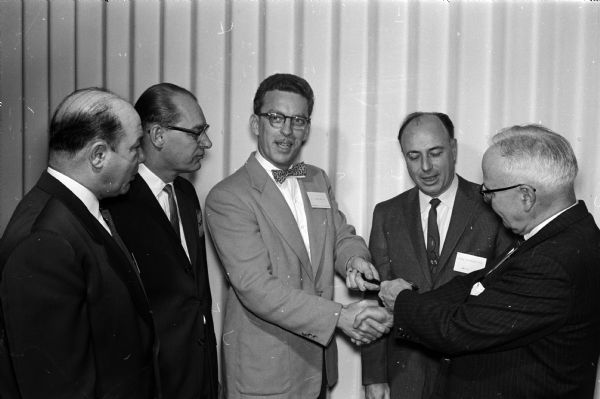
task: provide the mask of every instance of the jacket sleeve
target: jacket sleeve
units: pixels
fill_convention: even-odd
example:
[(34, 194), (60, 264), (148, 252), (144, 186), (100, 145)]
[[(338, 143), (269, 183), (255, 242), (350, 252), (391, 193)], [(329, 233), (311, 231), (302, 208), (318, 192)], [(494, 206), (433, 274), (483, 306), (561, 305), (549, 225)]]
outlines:
[(85, 273), (75, 251), (65, 239), (49, 232), (37, 232), (27, 238), (15, 248), (6, 263), (0, 288), (0, 292), (5, 319), (8, 340), (15, 372), (23, 398), (95, 397), (95, 363), (86, 302)]
[(284, 279), (277, 276), (272, 272), (274, 268), (273, 262), (285, 261), (281, 259), (271, 259), (261, 232), (257, 218), (250, 206), (240, 197), (240, 193), (227, 187), (217, 186), (209, 193), (206, 203), (207, 224), (218, 254), (226, 273), (228, 279), (241, 303), (253, 314), (266, 321), (325, 346), (332, 338), (342, 306), (335, 302), (290, 286)]
[[(368, 385), (378, 383), (388, 383), (387, 370), (387, 341), (392, 338), (389, 334), (376, 341), (368, 345), (362, 347), (361, 351), (362, 373), (362, 381), (363, 385)], [(384, 213), (380, 206), (375, 207), (369, 245), (373, 263), (380, 275), (381, 281), (388, 280), (391, 278), (391, 274), (387, 242), (384, 231), (385, 217)], [(376, 294), (364, 294), (367, 296)]]

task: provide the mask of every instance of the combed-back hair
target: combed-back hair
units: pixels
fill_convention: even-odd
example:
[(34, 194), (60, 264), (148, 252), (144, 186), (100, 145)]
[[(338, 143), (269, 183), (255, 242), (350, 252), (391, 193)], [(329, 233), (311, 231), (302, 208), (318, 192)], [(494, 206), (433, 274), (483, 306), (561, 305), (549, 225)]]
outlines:
[(178, 94), (188, 95), (196, 101), (196, 97), (189, 91), (181, 87), (171, 83), (160, 83), (152, 86), (145, 90), (136, 102), (134, 106), (140, 117), (144, 129), (146, 129), (147, 125), (156, 123), (161, 126), (173, 125), (178, 122), (180, 117), (178, 108), (173, 102), (174, 96)]
[(306, 99), (308, 104), (308, 117), (312, 114), (314, 103), (314, 94), (312, 88), (306, 80), (296, 75), (290, 74), (274, 74), (263, 80), (255, 93), (253, 105), (255, 114), (261, 113), (264, 97), (267, 92), (276, 90), (295, 93), (300, 95)]
[(492, 146), (498, 148), (501, 155), (504, 159), (508, 171), (526, 177), (533, 183), (546, 188), (551, 191), (572, 188), (578, 172), (578, 164), (571, 145), (564, 137), (544, 126), (535, 124), (528, 124), (524, 125), (517, 125), (503, 129), (492, 137)]
[(115, 94), (104, 89), (93, 87), (78, 90), (70, 94), (59, 104), (52, 117), (49, 132), (49, 152), (64, 152), (72, 155), (83, 148), (91, 141), (97, 139), (104, 139), (113, 150), (116, 146), (123, 132), (121, 123), (118, 117), (113, 111), (113, 106), (118, 100), (124, 101)]
[(398, 137), (399, 143), (403, 134), (407, 126), (413, 121), (418, 118), (425, 116), (433, 116), (438, 118), (445, 128), (448, 133), (450, 138), (453, 139), (454, 137), (454, 126), (450, 118), (447, 114), (439, 112), (424, 112), (418, 111), (410, 114), (405, 118), (399, 130)]

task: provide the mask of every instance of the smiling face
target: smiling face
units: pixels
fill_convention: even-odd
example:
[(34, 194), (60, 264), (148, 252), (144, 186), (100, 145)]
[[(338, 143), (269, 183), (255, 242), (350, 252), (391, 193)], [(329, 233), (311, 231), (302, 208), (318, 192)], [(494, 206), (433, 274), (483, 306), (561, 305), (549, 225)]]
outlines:
[(432, 197), (437, 197), (447, 190), (451, 184), (454, 177), (457, 152), (456, 140), (450, 137), (444, 126), (436, 116), (426, 115), (412, 121), (405, 129), (401, 137), (401, 145), (410, 177), (422, 192)]
[[(304, 142), (307, 138), (310, 130), (310, 124), (302, 129), (292, 129), (290, 119), (286, 119), (283, 125), (279, 128), (272, 127), (267, 118), (253, 114), (250, 119), (250, 126), (252, 131), (258, 138), (258, 150), (262, 156), (276, 166), (282, 169), (288, 169), (297, 157)], [(308, 110), (308, 101), (302, 96), (292, 92), (275, 90), (265, 93), (262, 104), (261, 113), (275, 112), (289, 116), (301, 116), (306, 118), (310, 117)]]
[[(178, 174), (183, 173), (190, 173), (198, 170), (201, 166), (201, 162), (205, 155), (205, 150), (211, 147), (212, 143), (209, 138), (206, 131), (199, 136), (189, 133), (163, 127), (165, 143), (161, 151), (164, 160), (166, 164), (165, 168)], [(179, 116), (178, 121), (172, 125), (174, 126), (196, 131), (200, 130), (206, 122), (205, 117), (199, 105), (191, 96), (179, 93), (173, 96), (172, 101), (176, 108)]]

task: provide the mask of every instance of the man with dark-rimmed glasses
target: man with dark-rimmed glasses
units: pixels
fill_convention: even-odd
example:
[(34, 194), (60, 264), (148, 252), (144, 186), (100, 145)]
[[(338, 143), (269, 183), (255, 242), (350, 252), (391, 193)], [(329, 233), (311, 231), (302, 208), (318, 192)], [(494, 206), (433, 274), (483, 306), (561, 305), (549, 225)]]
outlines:
[(209, 125), (194, 95), (185, 89), (170, 83), (161, 83), (146, 89), (134, 106), (140, 116), (144, 133), (142, 144), (145, 159), (127, 194), (104, 203), (110, 210), (119, 233), (139, 265), (140, 273), (154, 313), (160, 342), (159, 364), (164, 398), (190, 399), (195, 398), (213, 399), (218, 397), (218, 374), (215, 337), (211, 312), (211, 297), (207, 270), (202, 213), (194, 186), (179, 174), (196, 172), (212, 143), (207, 134)]
[(445, 384), (439, 388), (439, 397), (447, 399), (490, 398), (533, 399), (588, 399), (593, 397), (600, 342), (600, 231), (583, 202), (575, 199), (574, 184), (578, 169), (573, 149), (565, 138), (540, 125), (523, 125), (505, 129), (495, 136), (482, 161), (484, 184), (481, 192), (506, 226), (524, 240), (496, 260), (489, 269), (456, 278), (439, 289), (420, 296), (409, 289), (409, 284), (401, 279), (382, 283), (380, 295), (387, 307), (394, 309), (394, 329), (396, 338), (416, 342), (446, 354), (449, 358)]
[(358, 275), (363, 272), (366, 278), (378, 278), (364, 240), (358, 236), (339, 210), (326, 172), (315, 166), (296, 162), (302, 147), (309, 134), (314, 97), (311, 87), (303, 78), (289, 74), (276, 74), (268, 77), (260, 84), (254, 98), (254, 111), (250, 118), (250, 130), (256, 136), (258, 151), (252, 153), (242, 167), (213, 188), (206, 199), (207, 225), (230, 284), (225, 313), (223, 343), (224, 383), (226, 398), (326, 398), (328, 388), (337, 382), (337, 353), (334, 335), (336, 327), (357, 342), (370, 342), (389, 329), (372, 320), (363, 326), (353, 327), (355, 315), (374, 301), (362, 301), (343, 306), (333, 301), (334, 271), (347, 276), (347, 282), (364, 286), (368, 284)]

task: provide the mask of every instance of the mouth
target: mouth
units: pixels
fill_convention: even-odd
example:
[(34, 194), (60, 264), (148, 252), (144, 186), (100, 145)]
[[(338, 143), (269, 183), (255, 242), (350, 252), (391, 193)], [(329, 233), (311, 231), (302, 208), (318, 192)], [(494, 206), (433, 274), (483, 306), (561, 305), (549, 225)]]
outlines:
[(434, 175), (432, 176), (421, 176), (421, 181), (429, 185), (437, 183), (438, 179), (438, 175)]
[(294, 142), (290, 140), (284, 140), (276, 140), (274, 143), (281, 151), (286, 152), (290, 151), (293, 146)]

